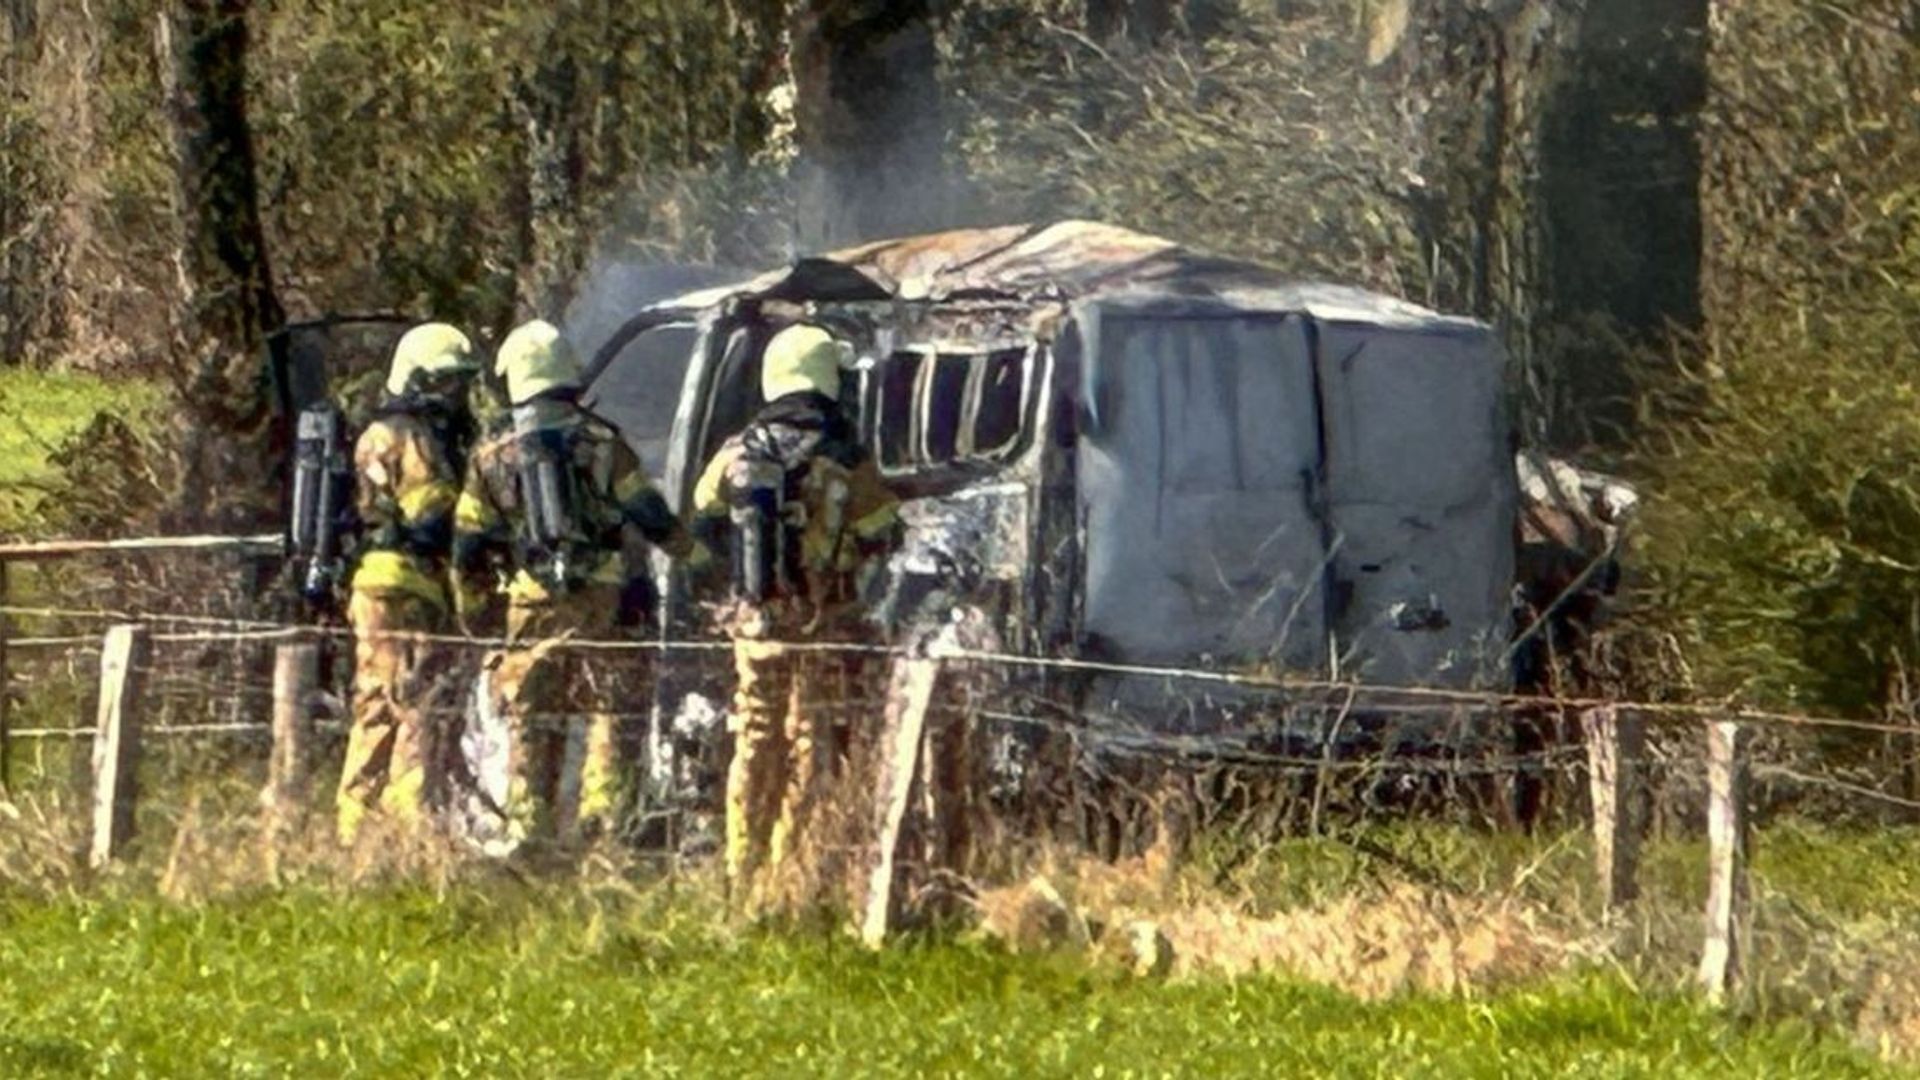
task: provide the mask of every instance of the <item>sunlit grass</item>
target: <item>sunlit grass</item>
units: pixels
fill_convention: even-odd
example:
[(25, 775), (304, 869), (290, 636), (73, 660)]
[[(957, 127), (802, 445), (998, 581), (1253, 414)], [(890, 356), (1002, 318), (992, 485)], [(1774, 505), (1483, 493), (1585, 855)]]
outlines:
[(109, 379), (91, 375), (16, 368), (0, 369), (0, 533), (33, 532), (36, 521), (35, 510), (58, 473), (48, 459), (66, 438), (85, 428), (100, 411), (116, 415), (138, 428), (149, 422), (161, 395), (153, 384), (131, 379)]
[(1165, 984), (1134, 980), (1067, 957), (1015, 957), (985, 946), (931, 940), (876, 954), (822, 932), (725, 932), (705, 913), (655, 891), (552, 890), (505, 881), (436, 895), (417, 890), (349, 895), (297, 890), (194, 907), (138, 898), (0, 904), (0, 1072), (9, 1075), (993, 1075), (1014, 1076), (1305, 1075), (1400, 1076), (1521, 1075), (1878, 1075), (1883, 1068), (1843, 1042), (1799, 1023), (1741, 1024), (1685, 998), (1636, 988), (1620, 976), (1586, 972), (1480, 1000), (1418, 997), (1367, 1005), (1330, 990), (1271, 979)]

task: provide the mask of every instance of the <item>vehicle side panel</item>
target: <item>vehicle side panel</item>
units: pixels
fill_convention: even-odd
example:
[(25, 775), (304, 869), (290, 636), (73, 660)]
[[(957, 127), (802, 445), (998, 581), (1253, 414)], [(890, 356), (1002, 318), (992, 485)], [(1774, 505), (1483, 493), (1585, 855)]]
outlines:
[(1375, 684), (1465, 686), (1496, 680), (1509, 624), (1517, 491), (1504, 418), (1502, 353), (1490, 334), (1413, 332), (1335, 323), (1320, 327), (1319, 365), (1325, 408), (1329, 515), (1339, 544), (1335, 562), (1343, 602), (1334, 627), (1342, 675)]

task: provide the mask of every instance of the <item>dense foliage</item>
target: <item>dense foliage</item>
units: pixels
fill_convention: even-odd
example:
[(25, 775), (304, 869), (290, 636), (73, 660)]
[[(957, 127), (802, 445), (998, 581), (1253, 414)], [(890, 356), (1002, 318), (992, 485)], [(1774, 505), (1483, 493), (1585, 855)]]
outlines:
[[(255, 64), (264, 156), (262, 173), (285, 291), (307, 310), (391, 309), (440, 312), (497, 329), (512, 316), (516, 273), (538, 255), (578, 269), (593, 229), (619, 207), (628, 243), (663, 248), (673, 256), (711, 257), (736, 237), (717, 222), (674, 220), (668, 206), (683, 175), (747, 142), (736, 128), (745, 107), (728, 58), (729, 29), (719, 4), (574, 2), (543, 5), (484, 3), (439, 7), (376, 4), (300, 5), (273, 8)], [(530, 169), (555, 169), (563, 201), (543, 215), (522, 206)], [(555, 235), (527, 236), (530, 225)], [(555, 143), (528, 148), (530, 138)]]
[[(720, 4), (569, 2), (551, 4), (473, 3), (433, 9), (394, 3), (255, 5), (249, 69), (258, 177), (276, 283), (294, 317), (353, 310), (431, 311), (494, 328), (511, 318), (519, 276), (537, 255), (572, 267), (580, 262), (596, 226), (619, 215), (625, 241), (678, 257), (713, 257), (743, 234), (742, 225), (683, 214), (673, 204), (696, 170), (757, 144), (756, 109), (739, 86), (727, 13)], [(51, 4), (32, 40), (10, 43), (31, 57), (14, 92), (43, 110), (62, 104), (85, 114), (85, 127), (43, 147), (59, 168), (71, 230), (92, 242), (68, 247), (65, 270), (75, 286), (148, 295), (131, 319), (111, 319), (114, 304), (90, 304), (65, 340), (41, 341), (36, 350), (79, 347), (88, 330), (112, 340), (110, 359), (164, 353), (167, 301), (177, 302), (181, 282), (169, 265), (176, 236), (172, 132), (160, 103), (171, 78), (166, 52), (185, 44), (155, 41), (165, 2), (134, 0), (93, 15)], [(535, 222), (527, 191), (532, 168), (551, 171), (566, 200)], [(96, 77), (78, 86), (64, 76), (79, 62)]]
[(1229, 32), (1171, 43), (1096, 38), (1074, 23), (1068, 10), (1037, 19), (1028, 0), (990, 0), (968, 6), (954, 24), (952, 82), (963, 110), (958, 149), (992, 217), (1015, 220), (1067, 216), (1115, 221), (1221, 252), (1259, 260), (1309, 278), (1330, 278), (1422, 298), (1429, 293), (1429, 277), (1408, 212), (1420, 150), (1398, 111), (1394, 81), (1362, 70), (1347, 4), (1307, 4), (1287, 15), (1272, 5), (1250, 5)]
[(1885, 0), (1842, 7), (1769, 0), (1724, 11), (1704, 140), (1709, 150), (1705, 205), (1709, 226), (1708, 329), (1696, 346), (1649, 364), (1641, 455), (1651, 509), (1639, 556), (1651, 580), (1646, 616), (1674, 632), (1703, 690), (1854, 711), (1874, 707), (1920, 658), (1920, 292), (1920, 26), (1911, 5)]

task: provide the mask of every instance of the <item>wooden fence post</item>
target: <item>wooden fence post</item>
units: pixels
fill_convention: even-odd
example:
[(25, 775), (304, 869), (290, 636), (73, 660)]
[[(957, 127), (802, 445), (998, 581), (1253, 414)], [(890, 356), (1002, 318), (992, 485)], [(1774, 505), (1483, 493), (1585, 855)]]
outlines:
[(1749, 851), (1747, 729), (1735, 722), (1710, 722), (1707, 732), (1708, 823), (1710, 874), (1705, 940), (1699, 971), (1700, 985), (1712, 1000), (1723, 1000), (1734, 988), (1741, 976), (1749, 889), (1747, 877)]
[(141, 719), (140, 712), (151, 643), (148, 628), (138, 625), (114, 625), (105, 636), (101, 660), (96, 729), (92, 755), (92, 823), (90, 864), (97, 869), (121, 854), (134, 835), (137, 798), (136, 768), (140, 750)]
[(272, 746), (268, 784), (264, 800), (268, 809), (284, 824), (293, 824), (306, 810), (309, 795), (313, 745), (313, 702), (319, 679), (319, 644), (307, 642), (278, 645), (275, 651), (273, 682)]
[(1637, 811), (1639, 775), (1644, 752), (1644, 724), (1641, 716), (1608, 705), (1588, 710), (1580, 715), (1590, 767), (1589, 775), (1596, 867), (1607, 912), (1617, 912), (1637, 898), (1641, 825)]
[(889, 682), (888, 695), (877, 758), (876, 850), (871, 869), (861, 929), (863, 942), (872, 948), (883, 945), (892, 927), (898, 848), (921, 755), (926, 721), (941, 668), (941, 660), (914, 657), (896, 661)]

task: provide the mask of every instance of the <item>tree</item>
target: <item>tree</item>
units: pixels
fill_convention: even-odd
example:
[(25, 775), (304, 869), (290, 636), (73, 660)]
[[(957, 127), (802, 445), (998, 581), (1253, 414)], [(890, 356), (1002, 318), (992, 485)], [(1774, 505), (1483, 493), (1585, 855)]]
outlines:
[(247, 97), (248, 21), (250, 0), (177, 0), (167, 27), (175, 73), (171, 94), (178, 173), (182, 261), (189, 285), (189, 323), (202, 349), (210, 349), (202, 377), (219, 377), (237, 357), (256, 358), (269, 333), (284, 323), (284, 313), (274, 291), (261, 215)]
[(1108, 220), (1224, 254), (1263, 261), (1305, 279), (1333, 280), (1417, 298), (1425, 294), (1427, 269), (1410, 224), (1408, 180), (1417, 176), (1418, 155), (1404, 125), (1399, 88), (1391, 79), (1364, 77), (1354, 43), (1351, 0), (1301, 0), (1284, 8), (1251, 4), (1204, 36), (1178, 28), (1153, 47), (1097, 35), (1084, 22), (1043, 16), (1034, 0), (974, 0), (948, 29), (958, 154), (987, 213), (997, 221), (1043, 221), (1074, 217)]
[(180, 261), (188, 288), (183, 331), (189, 391), (182, 396), (190, 425), (185, 492), (250, 492), (256, 497), (213, 506), (196, 498), (182, 500), (183, 514), (203, 521), (257, 518), (260, 487), (236, 482), (238, 471), (261, 473), (264, 446), (241, 448), (234, 443), (260, 437), (268, 401), (261, 391), (261, 361), (271, 333), (286, 322), (274, 289), (261, 217), (248, 105), (249, 0), (174, 0), (161, 25), (162, 62), (173, 73), (169, 93), (174, 136), (180, 220)]
[(515, 192), (519, 230), (516, 320), (563, 312), (585, 260), (584, 223), (581, 219), (586, 149), (579, 119), (586, 104), (582, 91), (581, 63), (561, 47), (557, 30), (550, 30), (530, 74), (517, 83), (511, 109), (525, 146), (520, 174), (525, 190)]
[(503, 332), (518, 315), (562, 310), (583, 267), (602, 249), (624, 257), (760, 262), (776, 247), (760, 241), (766, 193), (739, 180), (765, 126), (742, 80), (747, 25), (719, 5), (693, 0), (560, 0), (540, 6), (497, 0), (431, 7), (400, 0), (320, 1), (265, 9), (254, 70), (262, 88), (263, 188), (274, 193), (264, 212), (277, 263), (290, 269), (279, 285), (297, 311), (392, 309), (435, 314), (483, 334)]
[(1677, 642), (1702, 691), (1855, 714), (1912, 702), (1910, 676), (1920, 665), (1920, 563), (1914, 539), (1920, 532), (1920, 291), (1920, 116), (1911, 96), (1920, 79), (1920, 11), (1907, 0), (1867, 0), (1847, 6), (1756, 0), (1717, 10), (1710, 99), (1703, 116), (1706, 322), (1699, 346), (1651, 373), (1645, 427), (1634, 461), (1651, 493), (1635, 564), (1646, 582), (1634, 620)]
[(1629, 357), (1699, 328), (1700, 239), (1698, 118), (1706, 89), (1706, 0), (1646, 0), (1570, 6), (1532, 0), (1375, 0), (1370, 57), (1386, 64), (1382, 77), (1399, 79), (1421, 165), (1415, 219), (1433, 272), (1430, 299), (1440, 306), (1487, 318), (1502, 327), (1519, 367), (1531, 435), (1540, 442), (1575, 446), (1598, 440), (1619, 447), (1634, 417)]
[(92, 61), (73, 26), (83, 19), (74, 12), (56, 9), (43, 13), (34, 0), (7, 0), (0, 12), (0, 359), (12, 364), (52, 356), (70, 342), (75, 316), (84, 312), (85, 304), (72, 296), (70, 220), (90, 189), (89, 178), (75, 159), (74, 148), (85, 141), (89, 118), (83, 103)]
[(1545, 99), (1539, 121), (1541, 172), (1537, 197), (1545, 208), (1546, 243), (1538, 294), (1556, 334), (1540, 359), (1554, 371), (1549, 404), (1556, 434), (1564, 443), (1598, 440), (1617, 447), (1633, 435), (1635, 382), (1627, 360), (1636, 353), (1664, 353), (1701, 330), (1703, 274), (1701, 113), (1707, 99), (1709, 0), (1621, 0), (1587, 7)]
[(6, 33), (0, 49), (0, 72), (6, 79), (0, 90), (0, 358), (13, 363), (49, 336), (50, 289), (43, 284), (50, 275), (46, 224), (54, 198), (55, 179), (49, 172), (44, 135), (34, 117), (30, 72), (39, 34), (34, 3), (11, 0), (0, 26)]
[(797, 237), (804, 251), (953, 224), (954, 187), (945, 162), (947, 119), (938, 78), (939, 59), (930, 0), (795, 0), (790, 25), (790, 65), (795, 87), (795, 116), (800, 157), (797, 167)]

